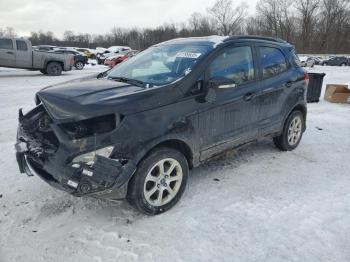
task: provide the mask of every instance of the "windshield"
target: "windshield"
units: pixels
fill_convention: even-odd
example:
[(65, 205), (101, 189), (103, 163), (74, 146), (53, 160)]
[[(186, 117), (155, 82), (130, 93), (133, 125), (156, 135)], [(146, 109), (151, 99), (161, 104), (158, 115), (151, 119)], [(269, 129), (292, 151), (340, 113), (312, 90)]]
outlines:
[(210, 51), (211, 47), (209, 46), (175, 44), (171, 45), (155, 46), (147, 49), (117, 66), (108, 74), (107, 78), (113, 79), (124, 78), (136, 80), (143, 83), (146, 86), (162, 86), (173, 82), (183, 77), (191, 72), (201, 58)]

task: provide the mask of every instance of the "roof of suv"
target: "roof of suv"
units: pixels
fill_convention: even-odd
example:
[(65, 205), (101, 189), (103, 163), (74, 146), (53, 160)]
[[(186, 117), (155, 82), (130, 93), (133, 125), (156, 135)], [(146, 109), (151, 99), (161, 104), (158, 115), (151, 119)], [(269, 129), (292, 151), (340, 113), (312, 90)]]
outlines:
[(289, 45), (287, 42), (279, 38), (271, 37), (260, 36), (250, 35), (242, 35), (226, 36), (222, 36), (212, 35), (214, 36), (196, 37), (182, 38), (178, 38), (167, 41), (160, 43), (161, 45), (166, 44), (195, 44), (213, 46), (213, 48), (217, 47), (220, 44), (227, 42), (242, 41), (242, 40), (247, 41), (271, 42), (284, 45)]

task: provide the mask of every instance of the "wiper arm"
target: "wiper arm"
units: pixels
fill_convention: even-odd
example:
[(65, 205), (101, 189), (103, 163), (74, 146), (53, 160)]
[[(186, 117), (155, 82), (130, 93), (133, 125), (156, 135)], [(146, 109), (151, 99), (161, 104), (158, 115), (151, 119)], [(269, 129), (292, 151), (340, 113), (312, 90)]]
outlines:
[(128, 83), (144, 87), (145, 83), (144, 82), (140, 80), (132, 79), (124, 77), (108, 77), (109, 79), (116, 80), (116, 81)]

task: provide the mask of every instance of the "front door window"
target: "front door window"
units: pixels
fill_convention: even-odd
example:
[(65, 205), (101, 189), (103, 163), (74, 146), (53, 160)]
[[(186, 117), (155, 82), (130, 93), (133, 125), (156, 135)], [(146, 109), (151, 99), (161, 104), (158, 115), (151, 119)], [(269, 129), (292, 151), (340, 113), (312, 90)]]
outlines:
[(253, 62), (252, 51), (249, 46), (243, 46), (241, 47), (231, 47), (227, 48), (210, 64), (209, 71), (209, 79), (216, 78), (225, 80), (229, 80), (237, 85), (240, 85), (244, 83), (254, 79), (254, 66)]

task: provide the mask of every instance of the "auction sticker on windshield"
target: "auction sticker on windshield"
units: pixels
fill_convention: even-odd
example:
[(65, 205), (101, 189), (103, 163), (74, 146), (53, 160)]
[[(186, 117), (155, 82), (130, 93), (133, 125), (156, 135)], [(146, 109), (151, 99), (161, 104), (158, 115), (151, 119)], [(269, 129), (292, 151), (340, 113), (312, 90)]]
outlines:
[(201, 53), (185, 52), (178, 52), (176, 55), (176, 57), (183, 58), (191, 58), (195, 59), (201, 56)]

